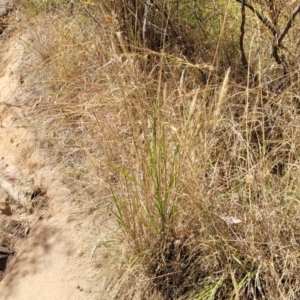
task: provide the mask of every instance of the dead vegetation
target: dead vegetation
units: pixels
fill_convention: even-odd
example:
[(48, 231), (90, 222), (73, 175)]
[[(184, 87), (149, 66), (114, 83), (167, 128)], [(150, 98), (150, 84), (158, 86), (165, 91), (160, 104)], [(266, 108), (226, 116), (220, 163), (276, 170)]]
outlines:
[(299, 265), (300, 226), (299, 219), (299, 143), (300, 139), (299, 100), (299, 10), (296, 2), (273, 1), (277, 6), (268, 6), (258, 1), (204, 1), (189, 3), (182, 1), (140, 1), (118, 0), (108, 2), (98, 1), (44, 1), (26, 0), (19, 4), (24, 22), (31, 24), (31, 48), (40, 55), (40, 63), (36, 67), (41, 83), (47, 87), (47, 93), (39, 103), (39, 110), (44, 117), (54, 155), (63, 163), (77, 191), (78, 200), (95, 217), (111, 213), (119, 226), (112, 234), (109, 242), (99, 242), (107, 251), (107, 256), (97, 261), (103, 270), (102, 294), (108, 299), (294, 299), (300, 298)]

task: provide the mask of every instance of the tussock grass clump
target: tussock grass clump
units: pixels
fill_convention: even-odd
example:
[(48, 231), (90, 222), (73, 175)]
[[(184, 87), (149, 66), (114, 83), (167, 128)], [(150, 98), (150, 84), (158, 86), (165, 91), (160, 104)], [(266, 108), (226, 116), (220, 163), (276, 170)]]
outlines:
[[(299, 178), (299, 86), (298, 73), (294, 67), (271, 66), (268, 45), (260, 43), (270, 35), (253, 22), (254, 37), (245, 37), (244, 46), (248, 53), (247, 68), (239, 62), (239, 51), (235, 23), (240, 21), (236, 6), (219, 5), (217, 10), (193, 11), (189, 5), (179, 1), (177, 9), (170, 1), (157, 1), (155, 10), (151, 10), (146, 28), (144, 24), (148, 2), (137, 2), (134, 11), (126, 0), (111, 4), (75, 2), (71, 15), (69, 8), (54, 13), (40, 10), (32, 37), (33, 47), (41, 56), (40, 72), (48, 75), (42, 80), (49, 85), (48, 100), (40, 102), (39, 109), (45, 113), (53, 135), (49, 138), (61, 145), (60, 153), (77, 186), (77, 190), (92, 213), (102, 215), (105, 206), (115, 217), (118, 230), (114, 235), (116, 242), (107, 243), (111, 254), (106, 257), (107, 263), (102, 294), (111, 299), (298, 299), (300, 295), (299, 284)], [(196, 33), (192, 27), (208, 19), (209, 13), (222, 16), (220, 25), (215, 19), (211, 21), (215, 26)], [(219, 34), (213, 39), (207, 38), (212, 32)]]

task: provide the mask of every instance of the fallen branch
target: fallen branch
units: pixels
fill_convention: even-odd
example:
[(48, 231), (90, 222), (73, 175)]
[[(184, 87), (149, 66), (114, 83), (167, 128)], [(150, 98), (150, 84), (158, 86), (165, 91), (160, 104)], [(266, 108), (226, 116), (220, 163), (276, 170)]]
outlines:
[[(242, 57), (242, 61), (245, 66), (246, 61), (244, 54), (243, 44), (243, 40), (245, 19), (245, 15), (244, 7), (246, 7), (252, 11), (265, 26), (269, 29), (273, 36), (272, 51), (272, 55), (275, 60), (277, 64), (282, 65), (284, 78), (285, 78), (292, 72), (290, 67), (292, 63), (285, 56), (282, 50), (284, 50), (289, 53), (290, 51), (283, 45), (283, 41), (286, 36), (291, 28), (296, 17), (300, 12), (300, 3), (295, 7), (289, 19), (284, 27), (282, 31), (276, 26), (278, 21), (279, 13), (273, 15), (273, 19), (271, 15), (272, 22), (267, 18), (252, 5), (249, 1), (245, 0), (235, 0), (242, 5), (242, 18), (241, 27), (240, 46)], [(274, 2), (270, 0), (269, 5), (269, 12), (275, 12)], [(281, 85), (285, 86), (289, 86), (291, 83), (289, 79), (288, 82)]]
[(235, 0), (238, 2), (251, 10), (265, 26), (270, 30), (273, 35), (273, 36), (277, 36), (277, 30), (273, 23), (270, 22), (268, 18), (264, 17), (254, 6), (245, 0)]
[(278, 46), (280, 47), (283, 40), (286, 35), (291, 27), (294, 20), (297, 14), (300, 13), (300, 4), (298, 4), (298, 5), (294, 10), (284, 29), (280, 35), (278, 39)]
[(241, 33), (240, 38), (240, 46), (241, 56), (243, 65), (247, 70), (248, 68), (248, 64), (244, 49), (244, 45), (245, 25), (246, 20), (245, 17), (245, 0), (242, 0), (241, 12), (242, 20), (240, 30)]

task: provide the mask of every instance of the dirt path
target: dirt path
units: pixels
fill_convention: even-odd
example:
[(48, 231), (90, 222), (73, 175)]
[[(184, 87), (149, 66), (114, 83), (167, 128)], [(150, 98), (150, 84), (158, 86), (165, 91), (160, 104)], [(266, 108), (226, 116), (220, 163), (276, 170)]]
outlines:
[[(43, 299), (86, 299), (95, 298), (91, 282), (94, 270), (89, 265), (82, 236), (85, 226), (84, 222), (71, 203), (71, 192), (64, 185), (58, 167), (47, 162), (47, 151), (41, 150), (39, 146), (43, 138), (40, 132), (32, 125), (37, 123), (34, 107), (37, 98), (22, 90), (23, 79), (22, 70), (24, 63), (29, 59), (17, 37), (11, 38), (5, 41), (0, 38), (0, 206), (0, 246), (13, 251), (8, 260), (0, 253), (0, 281), (0, 299), (26, 300)], [(7, 269), (1, 270), (1, 258)], [(4, 1), (0, 0), (0, 11)]]

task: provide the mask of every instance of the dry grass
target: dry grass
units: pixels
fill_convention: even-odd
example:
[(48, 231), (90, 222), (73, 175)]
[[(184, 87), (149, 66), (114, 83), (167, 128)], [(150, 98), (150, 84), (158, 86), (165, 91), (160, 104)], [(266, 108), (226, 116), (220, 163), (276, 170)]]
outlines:
[[(300, 298), (299, 263), (300, 224), (298, 215), (300, 189), (299, 146), (300, 137), (299, 102), (299, 80), (293, 76), (291, 85), (278, 92), (278, 85), (281, 81), (280, 67), (273, 67), (269, 54), (268, 35), (254, 19), (247, 29), (251, 30), (246, 45), (250, 67), (246, 73), (240, 64), (235, 25), (239, 22), (236, 8), (224, 5), (202, 14), (202, 19), (211, 20), (209, 13), (217, 16), (222, 22), (211, 21), (211, 29), (200, 33), (184, 21), (176, 29), (183, 34), (190, 31), (190, 39), (176, 40), (172, 34), (154, 45), (136, 38), (136, 32), (129, 31), (128, 24), (121, 24), (122, 2), (115, 1), (117, 15), (109, 11), (113, 8), (100, 2), (81, 4), (77, 2), (70, 8), (65, 1), (43, 1), (48, 5), (38, 6), (36, 1), (28, 0), (22, 16), (31, 16), (31, 46), (40, 56), (39, 72), (41, 82), (47, 86), (48, 93), (39, 105), (39, 111), (44, 114), (50, 141), (54, 146), (54, 153), (65, 166), (76, 187), (78, 201), (97, 219), (100, 215), (112, 213), (116, 222), (110, 226), (114, 231), (108, 241), (102, 243), (107, 250), (99, 263), (104, 271), (100, 290), (107, 299), (296, 299)], [(296, 34), (299, 24), (298, 20), (291, 34)], [(161, 32), (169, 30), (162, 21)], [(188, 44), (195, 53), (187, 51)], [(153, 22), (161, 19), (154, 15)], [(201, 25), (196, 17), (196, 27)]]

